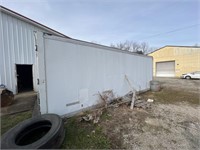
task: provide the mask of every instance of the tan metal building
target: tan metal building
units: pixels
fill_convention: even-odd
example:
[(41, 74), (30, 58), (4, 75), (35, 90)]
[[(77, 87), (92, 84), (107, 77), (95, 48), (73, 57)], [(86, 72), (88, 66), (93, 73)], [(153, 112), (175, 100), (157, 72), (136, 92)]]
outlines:
[(200, 71), (200, 47), (190, 46), (165, 46), (153, 52), (148, 54), (148, 55), (153, 57), (153, 74), (154, 76), (163, 77), (178, 77), (185, 73), (196, 71)]

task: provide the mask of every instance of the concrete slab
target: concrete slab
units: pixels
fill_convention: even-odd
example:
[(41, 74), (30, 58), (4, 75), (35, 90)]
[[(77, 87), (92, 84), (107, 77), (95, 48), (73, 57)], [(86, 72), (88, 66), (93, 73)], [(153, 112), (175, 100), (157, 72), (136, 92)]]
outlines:
[(33, 110), (35, 102), (37, 99), (37, 93), (33, 91), (29, 91), (31, 92), (26, 92), (20, 93), (14, 96), (14, 100), (12, 104), (10, 106), (4, 107), (1, 108), (1, 112), (0, 116), (8, 115), (9, 114), (13, 114), (25, 111), (32, 110)]

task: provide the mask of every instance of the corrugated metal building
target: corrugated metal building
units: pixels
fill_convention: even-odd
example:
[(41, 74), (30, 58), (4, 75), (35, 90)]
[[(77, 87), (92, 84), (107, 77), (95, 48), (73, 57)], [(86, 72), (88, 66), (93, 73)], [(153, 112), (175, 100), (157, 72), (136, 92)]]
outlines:
[(149, 56), (152, 56), (153, 58), (153, 72), (154, 76), (163, 77), (178, 77), (185, 73), (193, 72), (196, 71), (200, 71), (200, 47), (190, 46), (165, 46), (149, 54)]
[(38, 73), (37, 68), (35, 40), (36, 37), (35, 32), (39, 31), (59, 36), (68, 38), (68, 37), (58, 32), (43, 25), (23, 16), (6, 8), (1, 6), (0, 9), (0, 65), (0, 83), (6, 85), (7, 88), (15, 93), (15, 94), (18, 93), (17, 82), (17, 65), (31, 65), (32, 67), (31, 66), (33, 73), (33, 87), (35, 91), (38, 91), (37, 83)]
[(1, 6), (0, 21), (0, 70), (0, 84), (4, 84), (7, 88), (15, 93), (31, 88), (39, 92), (38, 100), (40, 103), (40, 107), (41, 113), (55, 113), (61, 115), (70, 114), (93, 106), (99, 104), (99, 92), (114, 90), (116, 96), (122, 96), (130, 91), (130, 89), (124, 76), (127, 75), (134, 88), (138, 91), (144, 91), (150, 89), (150, 80), (152, 80), (152, 57), (142, 55), (110, 47), (74, 39), (68, 37), (58, 32), (40, 24), (23, 16)]

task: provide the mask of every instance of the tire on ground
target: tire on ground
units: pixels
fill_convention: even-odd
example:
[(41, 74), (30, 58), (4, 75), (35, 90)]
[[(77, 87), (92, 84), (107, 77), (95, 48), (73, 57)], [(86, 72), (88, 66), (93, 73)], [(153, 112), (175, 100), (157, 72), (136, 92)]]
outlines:
[(2, 136), (1, 141), (1, 148), (4, 149), (51, 149), (51, 148), (55, 149), (60, 147), (64, 139), (65, 134), (63, 121), (58, 115), (54, 114), (45, 114), (38, 117), (32, 118), (24, 121), (12, 128)]

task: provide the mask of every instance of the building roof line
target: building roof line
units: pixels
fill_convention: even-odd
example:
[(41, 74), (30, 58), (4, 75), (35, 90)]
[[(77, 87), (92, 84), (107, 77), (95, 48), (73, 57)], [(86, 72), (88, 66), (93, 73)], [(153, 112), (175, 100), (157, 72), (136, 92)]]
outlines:
[(148, 54), (148, 55), (153, 53), (157, 51), (166, 47), (184, 47), (188, 48), (186, 47), (191, 48), (200, 48), (200, 46), (183, 46), (171, 45), (167, 45), (165, 46), (164, 46), (153, 51), (149, 53)]
[(9, 14), (10, 15), (14, 16), (29, 23), (34, 25), (45, 30), (55, 34), (56, 35), (57, 35), (67, 38), (71, 38), (55, 30), (40, 23), (31, 19), (20, 14), (1, 5), (0, 6), (0, 11), (2, 11)]

